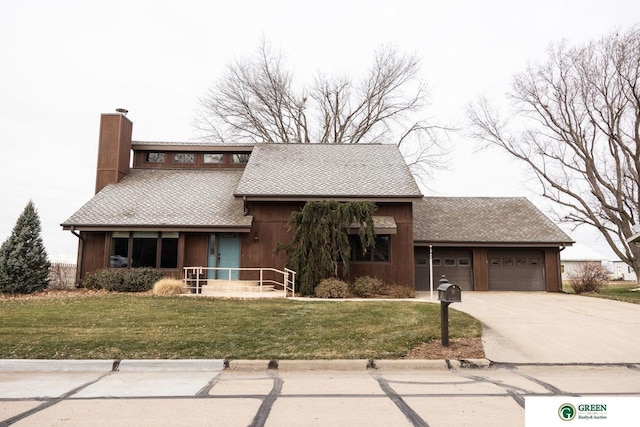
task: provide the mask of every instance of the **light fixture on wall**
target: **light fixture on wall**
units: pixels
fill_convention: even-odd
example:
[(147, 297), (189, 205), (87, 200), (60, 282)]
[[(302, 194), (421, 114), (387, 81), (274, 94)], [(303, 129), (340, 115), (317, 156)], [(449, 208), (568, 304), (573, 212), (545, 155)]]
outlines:
[(254, 241), (258, 241), (259, 237), (257, 231), (254, 235)]

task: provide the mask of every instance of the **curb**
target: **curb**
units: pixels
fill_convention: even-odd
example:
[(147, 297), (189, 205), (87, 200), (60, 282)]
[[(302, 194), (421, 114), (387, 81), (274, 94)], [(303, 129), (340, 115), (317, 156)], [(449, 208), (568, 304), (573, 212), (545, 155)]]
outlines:
[(0, 372), (145, 372), (199, 372), (228, 370), (253, 372), (274, 369), (281, 371), (360, 371), (370, 369), (391, 371), (396, 370), (440, 370), (486, 368), (491, 367), (491, 362), (487, 359), (438, 360), (408, 359), (376, 360), (368, 359), (306, 360), (233, 360), (211, 359), (191, 359), (173, 360), (169, 359), (119, 360), (52, 360), (30, 359), (0, 359)]
[(279, 371), (315, 371), (320, 370), (343, 371), (357, 371), (369, 369), (386, 370), (448, 370), (452, 369), (487, 368), (491, 366), (491, 362), (487, 359), (440, 360), (405, 359), (379, 360), (356, 359), (350, 360), (337, 359), (339, 360), (233, 360), (224, 361), (226, 369), (237, 371), (262, 371), (275, 368)]
[(0, 372), (23, 372), (27, 371), (34, 372), (109, 372), (113, 371), (128, 372), (184, 372), (207, 371), (222, 371), (225, 367), (225, 361), (213, 359), (186, 359), (180, 360), (158, 359), (136, 360), (54, 360), (28, 359), (0, 359)]

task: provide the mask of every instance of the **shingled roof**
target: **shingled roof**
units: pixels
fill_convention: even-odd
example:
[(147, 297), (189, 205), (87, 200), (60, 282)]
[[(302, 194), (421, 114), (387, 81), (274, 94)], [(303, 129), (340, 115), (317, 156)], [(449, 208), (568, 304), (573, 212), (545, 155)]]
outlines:
[(191, 229), (195, 228), (210, 229), (214, 228), (227, 230), (249, 228), (253, 217), (243, 215), (243, 200), (233, 197), (233, 192), (242, 174), (242, 170), (199, 170), (133, 169), (117, 184), (108, 185), (61, 225), (66, 229), (72, 228), (81, 229), (153, 227), (157, 229)]
[(356, 144), (257, 144), (254, 149), (236, 191), (236, 195), (259, 199), (279, 198), (296, 199), (328, 198), (337, 199), (360, 198), (376, 201), (387, 199), (414, 199), (422, 195), (396, 145)]
[(549, 219), (526, 198), (454, 197), (426, 197), (414, 203), (414, 241), (425, 243), (456, 243), (508, 245), (512, 244), (541, 246), (547, 244), (555, 246), (572, 244), (572, 239)]

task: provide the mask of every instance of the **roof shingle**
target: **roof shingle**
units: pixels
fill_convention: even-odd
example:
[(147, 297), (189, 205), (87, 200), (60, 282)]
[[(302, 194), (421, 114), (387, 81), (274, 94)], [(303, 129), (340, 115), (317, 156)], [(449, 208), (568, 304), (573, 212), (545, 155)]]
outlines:
[(356, 144), (259, 144), (255, 147), (236, 191), (236, 196), (259, 197), (318, 198), (367, 198), (373, 200), (381, 198), (414, 198), (423, 196), (396, 145)]
[(480, 197), (426, 197), (414, 203), (414, 240), (418, 242), (439, 243), (485, 243), (508, 244), (512, 243), (529, 244), (571, 244), (573, 240), (548, 218), (527, 199), (507, 197), (502, 198)]
[(108, 185), (62, 224), (63, 227), (123, 227), (127, 226), (136, 227), (157, 226), (162, 227), (247, 227), (251, 225), (252, 217), (243, 215), (243, 200), (233, 197), (233, 192), (242, 174), (242, 170), (201, 170), (133, 169), (117, 184)]

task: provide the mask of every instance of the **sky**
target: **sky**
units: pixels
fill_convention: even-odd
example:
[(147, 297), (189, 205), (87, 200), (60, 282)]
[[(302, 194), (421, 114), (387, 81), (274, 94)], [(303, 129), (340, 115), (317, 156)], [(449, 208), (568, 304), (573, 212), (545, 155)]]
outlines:
[[(478, 143), (464, 135), (467, 104), (482, 94), (499, 104), (509, 89), (512, 76), (532, 62), (543, 60), (548, 43), (562, 39), (578, 45), (640, 22), (640, 3), (636, 0), (541, 0), (534, 2), (500, 0), (394, 1), (366, 0), (327, 0), (310, 3), (292, 0), (180, 1), (111, 0), (107, 2), (60, 0), (2, 0), (0, 10), (0, 241), (6, 240), (29, 199), (34, 202), (41, 219), (45, 246), (52, 260), (76, 261), (77, 238), (59, 226), (94, 195), (100, 114), (126, 107), (133, 124), (133, 140), (192, 141), (198, 134), (193, 124), (200, 97), (220, 78), (229, 62), (252, 54), (263, 38), (283, 52), (295, 79), (309, 79), (318, 71), (359, 76), (372, 60), (374, 49), (387, 44), (421, 57), (421, 75), (430, 87), (429, 117), (435, 122), (464, 130), (448, 136), (453, 148), (448, 170), (437, 172), (424, 195), (451, 196), (526, 196), (547, 213), (547, 203), (532, 191), (526, 169), (496, 150), (478, 151)], [(588, 230), (572, 231), (563, 227), (573, 239), (611, 257), (604, 240)]]

